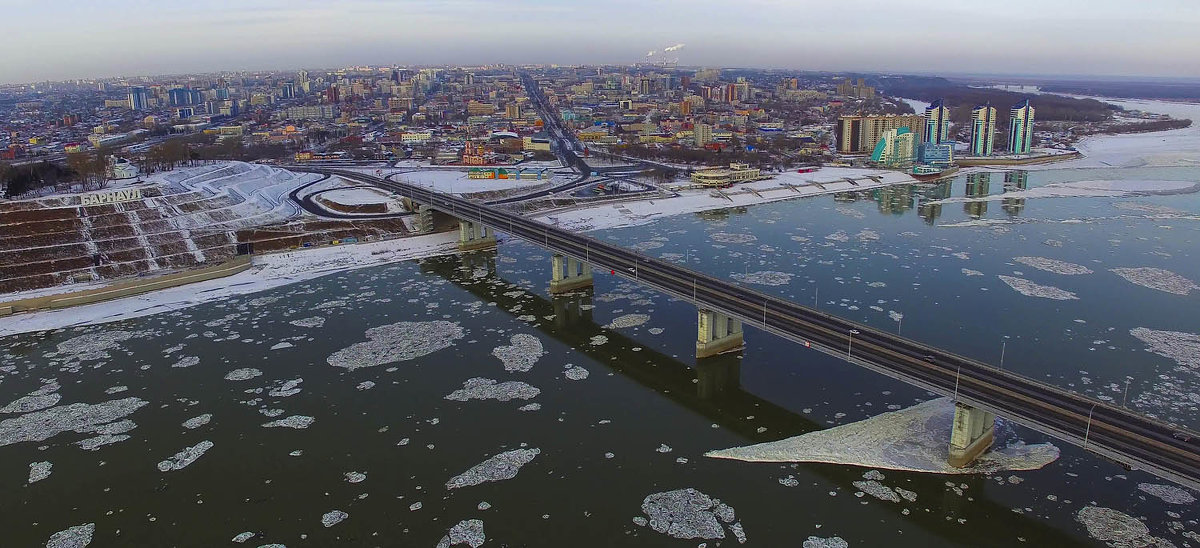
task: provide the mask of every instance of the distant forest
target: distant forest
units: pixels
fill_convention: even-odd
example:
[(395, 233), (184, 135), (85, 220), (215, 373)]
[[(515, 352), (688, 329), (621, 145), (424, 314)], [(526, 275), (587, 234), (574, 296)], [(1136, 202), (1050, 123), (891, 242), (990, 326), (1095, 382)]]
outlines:
[(1052, 82), (1040, 85), (1040, 89), (1047, 92), (1083, 95), (1090, 95), (1120, 98), (1167, 99), (1172, 100), (1200, 100), (1200, 83), (1162, 83), (1140, 82), (1085, 82)]
[(1008, 109), (1028, 97), (1036, 110), (1036, 119), (1047, 121), (1083, 121), (1098, 122), (1110, 120), (1114, 112), (1120, 108), (1092, 99), (1078, 99), (1053, 95), (1030, 95), (998, 89), (969, 87), (937, 77), (901, 76), (881, 78), (877, 83), (886, 95), (916, 99), (928, 102), (943, 98), (950, 109), (955, 123), (966, 123), (969, 119), (971, 110), (974, 106), (989, 103), (997, 109), (997, 127), (1007, 127)]

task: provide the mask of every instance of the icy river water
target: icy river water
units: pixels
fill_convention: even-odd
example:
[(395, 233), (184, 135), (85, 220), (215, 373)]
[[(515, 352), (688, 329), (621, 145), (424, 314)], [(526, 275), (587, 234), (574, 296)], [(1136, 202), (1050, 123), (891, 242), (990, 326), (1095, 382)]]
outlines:
[[(771, 441), (845, 425), (934, 399), (923, 391), (750, 329), (745, 350), (696, 362), (694, 308), (603, 272), (593, 291), (553, 299), (547, 294), (549, 255), (534, 246), (510, 239), (493, 251), (362, 269), (136, 320), (0, 338), (0, 546), (110, 546), (734, 546), (1080, 546), (1199, 545), (1200, 522), (1191, 494), (1020, 427), (1003, 426), (1004, 440), (1058, 446), (1060, 458), (1038, 470), (949, 475), (824, 463), (760, 463), (705, 457), (706, 452)], [(644, 226), (599, 231), (593, 235), (886, 329), (1139, 411), (1200, 429), (1200, 259), (1200, 194), (1130, 195), (1079, 192), (1078, 181), (1200, 181), (1197, 168), (1103, 168), (966, 174), (940, 184), (913, 185), (669, 218)]]

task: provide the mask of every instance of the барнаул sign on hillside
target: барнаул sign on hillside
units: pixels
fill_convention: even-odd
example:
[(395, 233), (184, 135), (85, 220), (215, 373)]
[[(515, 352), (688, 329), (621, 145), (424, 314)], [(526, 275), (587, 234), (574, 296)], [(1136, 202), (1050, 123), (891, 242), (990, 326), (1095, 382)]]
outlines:
[(130, 188), (101, 193), (84, 194), (80, 196), (81, 206), (89, 206), (111, 204), (140, 200), (143, 198), (141, 188)]

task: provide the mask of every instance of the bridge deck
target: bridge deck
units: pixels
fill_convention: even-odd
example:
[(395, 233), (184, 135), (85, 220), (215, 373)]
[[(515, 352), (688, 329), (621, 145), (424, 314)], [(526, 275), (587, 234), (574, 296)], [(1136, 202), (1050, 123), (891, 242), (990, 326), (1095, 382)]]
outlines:
[(1038, 431), (1194, 489), (1200, 489), (1200, 435), (1149, 417), (893, 334), (826, 313), (579, 234), (569, 232), (501, 210), (405, 183), (389, 181), (358, 173), (336, 170), (315, 170), (374, 185), (426, 204), (464, 220), (479, 222), (557, 252), (574, 257), (708, 309), (720, 311), (763, 330), (908, 383), (991, 412)]

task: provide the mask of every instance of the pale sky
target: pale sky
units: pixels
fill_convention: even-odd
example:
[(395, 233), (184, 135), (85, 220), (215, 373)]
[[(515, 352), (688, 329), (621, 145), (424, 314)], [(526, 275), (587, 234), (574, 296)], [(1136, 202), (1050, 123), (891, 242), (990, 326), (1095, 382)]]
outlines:
[(7, 46), (0, 56), (0, 83), (229, 70), (344, 66), (356, 64), (631, 63), (647, 60), (647, 52), (682, 43), (687, 46), (669, 55), (686, 65), (792, 68), (800, 70), (895, 72), (1162, 76), (1200, 78), (1200, 0), (548, 0), (0, 0)]

